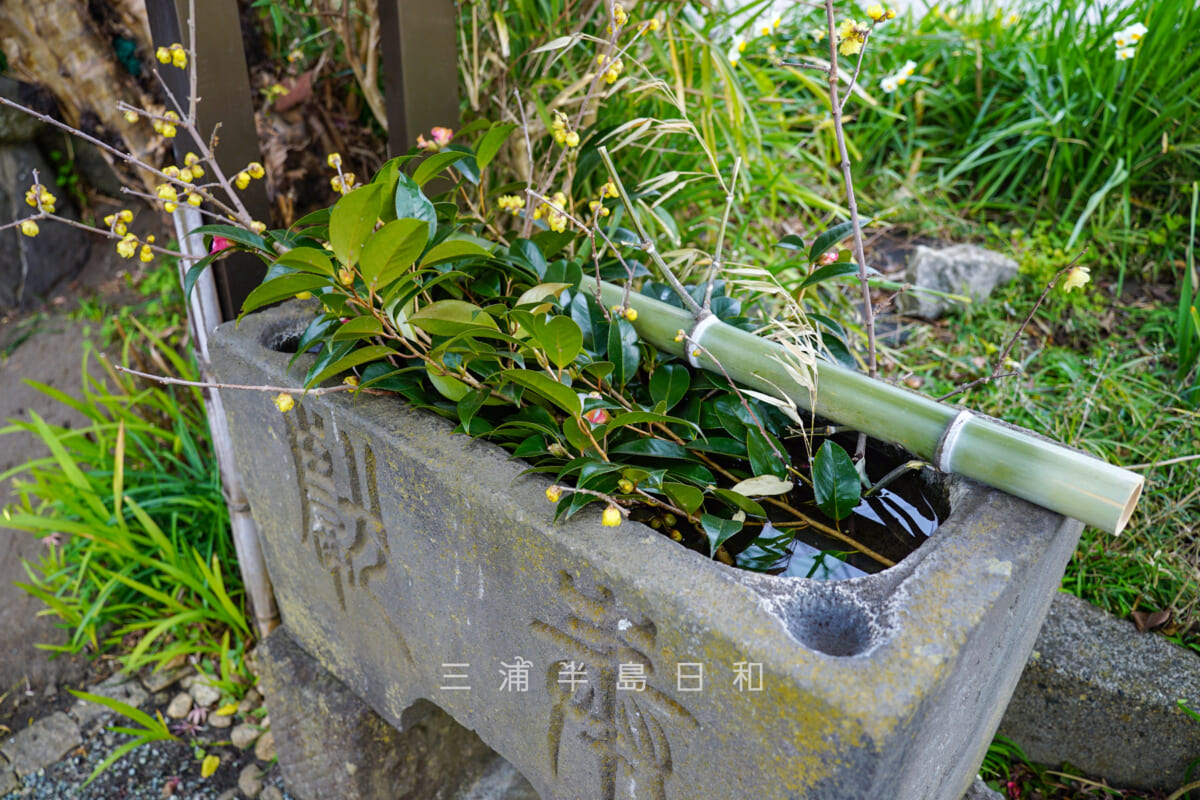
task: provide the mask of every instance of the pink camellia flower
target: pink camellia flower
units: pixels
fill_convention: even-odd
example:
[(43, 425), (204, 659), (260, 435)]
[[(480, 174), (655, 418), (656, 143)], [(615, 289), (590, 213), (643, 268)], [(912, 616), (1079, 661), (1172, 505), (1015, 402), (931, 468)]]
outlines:
[(211, 245), (210, 253), (215, 253), (228, 248), (232, 246), (232, 243), (227, 238), (220, 236), (214, 236)]
[(583, 414), (584, 418), (590, 423), (594, 425), (599, 425), (607, 423), (610, 419), (610, 416), (606, 410), (602, 408), (598, 408)]
[(818, 263), (822, 265), (829, 265), (835, 263), (838, 257), (838, 252), (835, 250), (830, 250), (822, 254), (818, 259)]
[(445, 127), (436, 126), (431, 129), (432, 139), (426, 139), (422, 134), (418, 134), (417, 143), (418, 148), (430, 152), (436, 152), (449, 144), (453, 137), (453, 130)]

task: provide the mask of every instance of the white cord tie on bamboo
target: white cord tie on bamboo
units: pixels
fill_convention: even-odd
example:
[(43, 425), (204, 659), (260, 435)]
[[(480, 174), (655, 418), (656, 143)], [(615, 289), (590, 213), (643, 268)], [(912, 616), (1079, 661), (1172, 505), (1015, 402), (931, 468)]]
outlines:
[(967, 423), (974, 415), (970, 410), (962, 409), (949, 423), (939, 440), (934, 452), (934, 464), (941, 472), (951, 472), (950, 465), (955, 447)]
[(719, 322), (718, 318), (715, 314), (709, 313), (697, 322), (687, 334), (687, 345), (685, 354), (690, 365), (695, 368), (701, 368), (697, 354), (702, 346), (700, 340), (709, 327)]

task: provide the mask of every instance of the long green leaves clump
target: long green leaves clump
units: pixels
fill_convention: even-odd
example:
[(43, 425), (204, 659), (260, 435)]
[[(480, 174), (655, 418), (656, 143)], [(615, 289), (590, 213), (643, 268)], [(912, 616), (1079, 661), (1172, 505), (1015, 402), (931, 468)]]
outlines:
[[(53, 387), (35, 384), (44, 394), (84, 415), (88, 423), (74, 428), (52, 425), (35, 413), (0, 430), (0, 435), (27, 433), (44, 444), (51, 454), (0, 474), (0, 480), (11, 479), (20, 501), (5, 511), (5, 525), (44, 537), (49, 547), (40, 562), (26, 565), (31, 581), (21, 587), (43, 600), (72, 632), (66, 644), (49, 648), (77, 652), (87, 646), (97, 651), (123, 643), (132, 650), (122, 658), (127, 670), (165, 662), (182, 655), (219, 653), (222, 632), (233, 630), (244, 638), (252, 635), (244, 614), (235, 554), (228, 533), (228, 519), (198, 391), (141, 386), (131, 377), (117, 373), (103, 357), (98, 358), (107, 375), (98, 379), (88, 367), (93, 357), (89, 348), (84, 355), (82, 396), (79, 400)], [(177, 374), (194, 378), (196, 368), (141, 327), (137, 346), (127, 340), (126, 357), (165, 358)]]

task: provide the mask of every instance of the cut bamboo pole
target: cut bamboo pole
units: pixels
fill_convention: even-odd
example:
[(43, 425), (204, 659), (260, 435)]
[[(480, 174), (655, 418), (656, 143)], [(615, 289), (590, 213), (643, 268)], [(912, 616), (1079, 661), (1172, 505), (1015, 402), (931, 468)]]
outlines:
[[(960, 474), (1111, 533), (1119, 534), (1128, 522), (1145, 483), (1142, 476), (1014, 426), (949, 405), (828, 362), (817, 362), (815, 394), (797, 383), (785, 366), (786, 352), (780, 345), (718, 321), (698, 325), (687, 311), (638, 294), (630, 294), (627, 303), (639, 313), (634, 325), (644, 340), (663, 350), (718, 372), (718, 367), (740, 384), (777, 397), (781, 391), (796, 404), (820, 416), (901, 447), (947, 471)], [(599, 287), (605, 306), (622, 304), (625, 296), (623, 288), (602, 282)], [(686, 344), (675, 341), (679, 330), (687, 331), (700, 355), (685, 353)], [(595, 292), (596, 282), (585, 275), (582, 290)]]
[[(264, 637), (279, 625), (279, 615), (258, 534), (234, 459), (231, 439), (219, 389), (205, 389), (204, 398), (209, 427), (230, 517), (231, 529), (243, 582), (255, 617), (256, 627), (260, 637)], [(220, 306), (212, 270), (204, 270), (188, 302), (188, 316), (194, 343), (194, 351), (200, 370), (202, 380), (209, 381), (213, 379), (207, 344), (209, 335), (221, 321)], [(203, 224), (199, 212), (182, 204), (173, 216), (181, 251), (195, 259), (205, 255), (202, 235), (187, 233)], [(181, 258), (179, 267), (181, 283), (193, 260)]]

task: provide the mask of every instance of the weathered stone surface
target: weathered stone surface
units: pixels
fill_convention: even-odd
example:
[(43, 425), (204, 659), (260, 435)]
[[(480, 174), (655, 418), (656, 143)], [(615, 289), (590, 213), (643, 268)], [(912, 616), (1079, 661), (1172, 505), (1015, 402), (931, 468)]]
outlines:
[[(35, 134), (42, 123), (30, 115), (7, 106), (0, 105), (0, 144), (23, 143), (32, 140)], [(0, 77), (0, 96), (19, 102), (20, 83), (8, 77)]]
[[(126, 675), (119, 673), (85, 691), (89, 693), (113, 699), (137, 708), (148, 699), (149, 694), (138, 682)], [(69, 713), (79, 724), (85, 730), (101, 717), (112, 712), (104, 705), (80, 699), (72, 706)]]
[(1005, 800), (1002, 794), (990, 788), (982, 779), (977, 777), (963, 797), (963, 800)]
[(188, 693), (193, 697), (197, 706), (207, 707), (213, 705), (219, 701), (221, 696), (220, 689), (212, 685), (206, 677), (202, 676), (197, 676), (188, 689)]
[(21, 782), (12, 768), (8, 766), (7, 761), (3, 756), (0, 756), (0, 797), (14, 791), (21, 787)]
[(245, 796), (251, 800), (258, 797), (263, 790), (264, 786), (263, 779), (265, 773), (261, 767), (256, 764), (251, 764), (243, 768), (239, 775), (237, 783), (239, 789)]
[[(953, 294), (968, 295), (976, 301), (984, 300), (999, 286), (1003, 285), (1015, 278), (1018, 268), (1016, 262), (1000, 254), (972, 245), (955, 245), (940, 249), (918, 246), (907, 267), (906, 281), (914, 286)], [(898, 297), (899, 310), (903, 313), (928, 319), (938, 319), (952, 306), (952, 302), (936, 296), (909, 290)]]
[(213, 713), (207, 717), (207, 724), (213, 728), (220, 729), (231, 728), (233, 721), (233, 716)]
[[(66, 276), (74, 274), (83, 263), (89, 244), (84, 233), (73, 227), (44, 220), (39, 223), (41, 231), (37, 237), (31, 238), (24, 235), (15, 227), (0, 232), (0, 309), (31, 305), (53, 285)], [(54, 173), (33, 144), (0, 145), (0, 220), (8, 221), (28, 217), (32, 209), (25, 203), (24, 194), (34, 182), (33, 171), (38, 170), (40, 180), (58, 199), (57, 212), (65, 216), (72, 216), (67, 198), (54, 183)]]
[(82, 742), (79, 726), (64, 712), (56, 712), (15, 734), (0, 747), (0, 753), (8, 762), (19, 778), (24, 777), (57, 761)]
[(272, 786), (266, 786), (260, 796), (260, 800), (283, 800), (283, 792), (276, 787)]
[[(289, 793), (299, 800), (313, 800), (335, 796), (347, 800), (371, 800), (396, 797), (459, 798), (472, 785), (505, 763), (472, 732), (465, 730), (432, 704), (419, 702), (404, 713), (403, 733), (390, 725), (279, 629), (259, 644), (263, 686), (271, 705), (281, 766)], [(489, 800), (522, 800), (523, 794), (480, 796)], [(532, 790), (524, 780), (510, 779), (512, 784)]]
[[(853, 581), (823, 582), (745, 573), (703, 558), (636, 523), (604, 530), (593, 515), (554, 525), (541, 482), (493, 446), (450, 434), (450, 425), (387, 398), (309, 397), (284, 416), (264, 394), (235, 392), (226, 399), (239, 465), (259, 528), (286, 629), (297, 642), (394, 727), (411, 728), (411, 709), (436, 705), (510, 761), (543, 798), (602, 796), (859, 798), (918, 797), (928, 800), (959, 800), (974, 778), (1080, 532), (1080, 524), (969, 482), (948, 483), (953, 514), (921, 549), (893, 569)], [(261, 346), (300, 329), (282, 308), (220, 328), (212, 341), (221, 382), (281, 385), (289, 356)], [(301, 721), (284, 716), (266, 685), (286, 776), (293, 770), (283, 740)], [(754, 682), (736, 681), (740, 664)]]
[(271, 730), (267, 730), (259, 737), (255, 743), (254, 753), (256, 758), (261, 761), (268, 762), (274, 760), (277, 754), (274, 734)]
[(192, 674), (192, 668), (186, 665), (175, 668), (148, 672), (142, 679), (142, 683), (150, 692), (155, 693), (165, 690), (188, 675)]
[(1065, 761), (1093, 776), (1104, 777), (1116, 785), (1147, 789), (1174, 790), (1184, 783), (1188, 766), (1200, 755), (1200, 722), (1186, 715), (1177, 705), (1177, 699), (1200, 712), (1200, 659), (1156, 635), (1139, 633), (1131, 622), (1118, 619), (1074, 596), (1058, 593), (999, 730), (1020, 745), (1031, 761), (1057, 766)]
[(173, 719), (182, 719), (186, 717), (193, 707), (194, 699), (188, 692), (180, 692), (173, 697), (166, 710), (166, 715)]
[(231, 742), (237, 747), (241, 749), (248, 749), (262, 734), (262, 728), (256, 725), (248, 723), (243, 723), (234, 727), (230, 734)]

